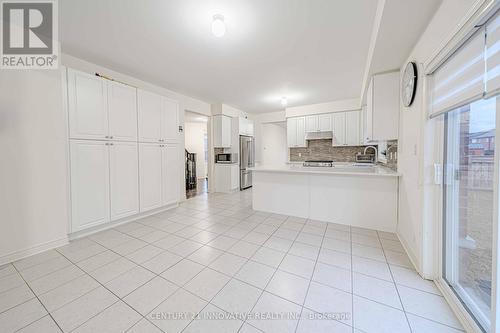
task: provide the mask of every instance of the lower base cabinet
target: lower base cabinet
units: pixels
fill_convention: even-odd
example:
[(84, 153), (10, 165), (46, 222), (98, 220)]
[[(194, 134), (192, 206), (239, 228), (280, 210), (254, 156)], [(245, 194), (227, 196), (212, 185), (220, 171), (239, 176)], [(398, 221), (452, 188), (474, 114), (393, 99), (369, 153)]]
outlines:
[(116, 220), (139, 213), (139, 190), (138, 157), (138, 145), (134, 142), (114, 142), (109, 144), (110, 168), (110, 220)]
[(139, 143), (140, 197), (140, 211), (142, 212), (178, 202), (179, 198), (179, 152), (177, 144), (161, 144)]
[(240, 170), (238, 164), (224, 164), (220, 163), (215, 165), (215, 181), (214, 183), (216, 192), (228, 193), (237, 190), (239, 187), (239, 180)]
[(110, 205), (109, 196), (110, 192), (109, 179), (109, 147), (107, 142), (84, 140), (70, 140), (71, 185), (72, 232), (78, 231), (108, 222), (110, 221)]
[(86, 229), (173, 204), (179, 202), (179, 149), (177, 144), (160, 144), (129, 142), (87, 140), (76, 140), (70, 139), (71, 202), (72, 216), (71, 233), (78, 232)]

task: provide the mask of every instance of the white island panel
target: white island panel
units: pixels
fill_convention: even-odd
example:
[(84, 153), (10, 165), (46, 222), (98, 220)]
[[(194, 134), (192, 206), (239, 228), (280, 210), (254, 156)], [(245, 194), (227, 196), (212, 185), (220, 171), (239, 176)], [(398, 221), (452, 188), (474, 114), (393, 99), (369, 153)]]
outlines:
[(253, 209), (262, 211), (307, 218), (309, 213), (309, 175), (305, 174), (274, 173), (262, 172), (253, 172), (253, 187), (252, 191), (253, 203)]
[(253, 208), (256, 210), (293, 216), (360, 227), (390, 232), (395, 232), (397, 224), (397, 206), (399, 177), (398, 173), (382, 167), (364, 168), (341, 166), (333, 168), (310, 168), (286, 165), (288, 166), (267, 166), (252, 168), (254, 180), (253, 185)]
[(310, 179), (310, 205), (309, 218), (316, 220), (331, 222), (391, 232), (396, 232), (397, 217), (398, 177), (375, 177), (340, 175), (325, 176), (311, 174)]

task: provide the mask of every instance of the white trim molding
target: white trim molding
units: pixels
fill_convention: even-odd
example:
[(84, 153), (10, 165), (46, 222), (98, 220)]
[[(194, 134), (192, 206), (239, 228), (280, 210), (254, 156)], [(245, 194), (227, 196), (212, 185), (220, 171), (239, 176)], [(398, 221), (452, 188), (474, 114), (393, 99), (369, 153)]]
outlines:
[(63, 238), (39, 244), (32, 247), (27, 248), (13, 252), (7, 254), (0, 257), (0, 266), (6, 264), (28, 257), (46, 251), (63, 246), (69, 243), (68, 237), (63, 237)]

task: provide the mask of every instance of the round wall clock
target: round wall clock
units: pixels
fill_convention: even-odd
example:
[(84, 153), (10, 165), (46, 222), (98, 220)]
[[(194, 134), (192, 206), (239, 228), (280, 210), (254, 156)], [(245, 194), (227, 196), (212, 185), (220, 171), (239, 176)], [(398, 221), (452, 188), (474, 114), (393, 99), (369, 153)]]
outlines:
[(402, 81), (401, 92), (401, 96), (403, 103), (404, 107), (409, 107), (413, 103), (415, 96), (417, 84), (417, 65), (413, 62), (409, 62), (406, 66), (403, 76)]

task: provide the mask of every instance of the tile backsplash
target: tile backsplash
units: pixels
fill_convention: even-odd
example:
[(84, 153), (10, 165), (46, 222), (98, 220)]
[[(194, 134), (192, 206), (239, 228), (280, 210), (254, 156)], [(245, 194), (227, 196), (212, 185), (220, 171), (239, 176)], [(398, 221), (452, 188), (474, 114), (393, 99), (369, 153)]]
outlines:
[(335, 162), (355, 162), (355, 155), (358, 153), (363, 153), (365, 146), (352, 146), (332, 147), (332, 139), (324, 139), (320, 140), (312, 140), (308, 141), (308, 148), (290, 148), (290, 162), (302, 162), (308, 160), (332, 160)]
[[(332, 160), (335, 162), (355, 162), (355, 155), (363, 152), (366, 146), (349, 146), (333, 147), (331, 139), (325, 139), (323, 140), (312, 140), (308, 141), (308, 147), (304, 148), (289, 148), (290, 156), (290, 162), (302, 162), (308, 160)], [(388, 141), (387, 146), (389, 149), (389, 154), (387, 154), (387, 163), (382, 163), (386, 166), (394, 170), (397, 170), (397, 140), (393, 141)], [(375, 144), (371, 144), (377, 148), (379, 147)], [(372, 153), (371, 149), (368, 153)]]

